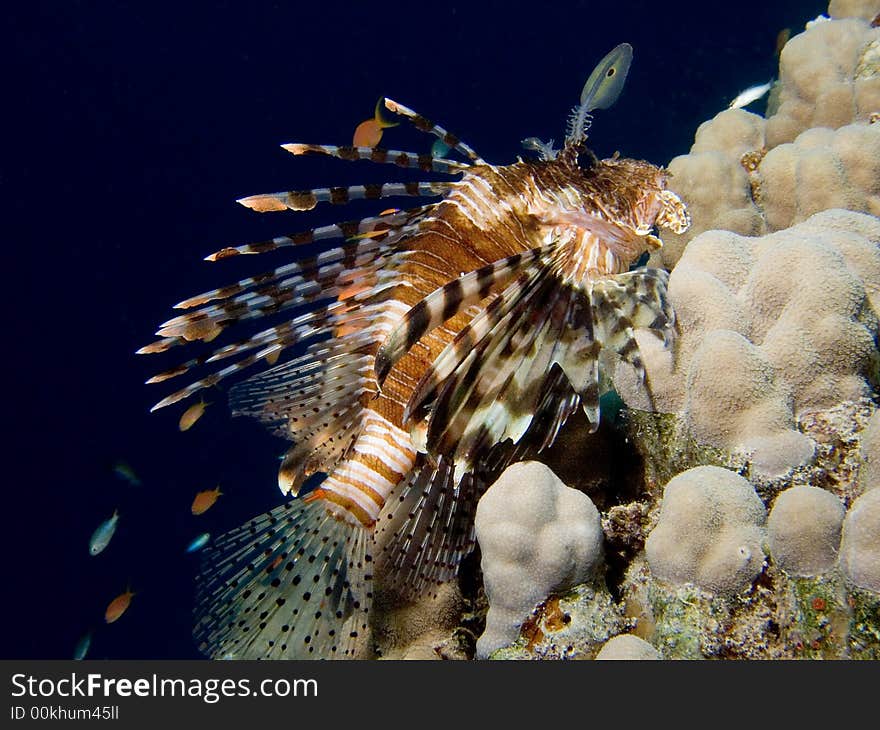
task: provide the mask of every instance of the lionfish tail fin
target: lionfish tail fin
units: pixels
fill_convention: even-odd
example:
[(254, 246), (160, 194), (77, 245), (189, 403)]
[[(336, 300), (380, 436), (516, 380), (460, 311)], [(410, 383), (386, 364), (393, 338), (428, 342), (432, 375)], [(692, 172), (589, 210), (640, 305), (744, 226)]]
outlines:
[(205, 553), (205, 566), (198, 579), (197, 623), (193, 632), (202, 652), (215, 659), (268, 659), (351, 658), (356, 653), (359, 637), (366, 635), (368, 623), (367, 614), (372, 595), (368, 536), (363, 527), (336, 518), (321, 500), (294, 499), (220, 537)]

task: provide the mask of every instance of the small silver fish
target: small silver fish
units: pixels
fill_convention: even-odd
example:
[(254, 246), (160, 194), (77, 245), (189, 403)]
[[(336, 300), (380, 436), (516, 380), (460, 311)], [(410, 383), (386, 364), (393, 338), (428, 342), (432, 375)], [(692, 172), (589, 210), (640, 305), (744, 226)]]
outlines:
[(95, 556), (105, 549), (114, 535), (119, 517), (117, 510), (114, 510), (113, 515), (99, 526), (92, 534), (89, 544), (90, 555)]
[(764, 96), (770, 89), (772, 85), (772, 81), (764, 84), (753, 86), (748, 88), (743, 91), (733, 99), (729, 106), (730, 109), (742, 108)]
[(73, 659), (76, 660), (83, 660), (86, 656), (89, 650), (92, 636), (91, 631), (82, 637), (78, 642), (74, 650)]
[(186, 551), (188, 553), (196, 552), (206, 545), (210, 539), (210, 533), (204, 532), (191, 541), (191, 543), (187, 546)]

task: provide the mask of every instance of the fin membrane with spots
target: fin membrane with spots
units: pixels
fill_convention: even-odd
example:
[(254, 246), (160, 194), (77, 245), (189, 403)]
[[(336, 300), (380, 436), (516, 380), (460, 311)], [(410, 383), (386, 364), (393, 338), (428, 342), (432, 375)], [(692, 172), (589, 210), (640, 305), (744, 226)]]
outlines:
[(366, 633), (371, 599), (371, 558), (368, 553), (369, 537), (363, 528), (337, 519), (320, 500), (297, 499), (286, 503), (224, 535), (204, 552), (205, 567), (198, 579), (196, 638), (202, 651), (213, 659), (269, 659), (352, 658), (359, 637)]

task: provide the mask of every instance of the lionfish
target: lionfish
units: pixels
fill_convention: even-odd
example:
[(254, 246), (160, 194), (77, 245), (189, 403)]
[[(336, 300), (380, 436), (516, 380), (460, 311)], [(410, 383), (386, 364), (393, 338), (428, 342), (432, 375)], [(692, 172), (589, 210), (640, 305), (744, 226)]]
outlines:
[[(375, 567), (386, 565), (387, 582), (412, 599), (454, 577), (461, 561), (475, 546), (473, 515), (489, 475), (515, 460), (548, 447), (571, 414), (582, 407), (594, 431), (599, 422), (600, 354), (605, 350), (622, 358), (645, 378), (633, 329), (646, 328), (669, 343), (675, 320), (666, 296), (666, 271), (632, 267), (644, 253), (662, 246), (655, 227), (681, 232), (690, 224), (683, 202), (666, 187), (667, 171), (646, 162), (615, 157), (600, 160), (585, 147), (592, 110), (609, 107), (620, 93), (633, 51), (624, 43), (607, 55), (591, 74), (571, 115), (562, 149), (531, 137), (522, 144), (540, 154), (501, 167), (488, 163), (458, 137), (401, 104), (386, 98), (384, 106), (460, 154), (466, 162), (381, 148), (303, 144), (282, 145), (293, 154), (371, 161), (455, 176), (451, 181), (390, 183), (255, 195), (237, 201), (256, 211), (310, 211), (320, 203), (405, 196), (440, 196), (439, 201), (221, 250), (205, 258), (211, 261), (313, 244), (318, 252), (188, 299), (175, 306), (189, 311), (164, 323), (156, 333), (162, 338), (138, 352), (160, 352), (195, 341), (210, 341), (234, 325), (283, 314), (279, 323), (192, 359), (147, 381), (157, 382), (224, 361), (231, 361), (160, 401), (152, 410), (173, 404), (253, 365), (272, 363), (283, 350), (288, 358), (234, 385), (229, 394), (233, 414), (254, 417), (292, 443), (280, 465), (278, 483), (288, 500), (217, 539), (199, 576), (195, 636), (202, 651), (214, 658), (323, 658), (355, 656), (368, 631)], [(324, 479), (300, 495), (307, 477)]]

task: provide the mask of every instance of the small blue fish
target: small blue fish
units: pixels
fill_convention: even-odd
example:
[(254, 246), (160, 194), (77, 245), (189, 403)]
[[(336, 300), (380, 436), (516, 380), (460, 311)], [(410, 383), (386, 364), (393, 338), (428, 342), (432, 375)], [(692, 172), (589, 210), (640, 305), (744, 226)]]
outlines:
[(133, 486), (141, 486), (142, 482), (135, 473), (131, 466), (125, 462), (120, 460), (115, 463), (113, 467), (114, 473), (120, 478), (128, 482)]
[(92, 636), (91, 631), (82, 637), (81, 638), (76, 645), (73, 656), (73, 660), (83, 660), (86, 656), (89, 650)]
[(196, 552), (206, 545), (210, 540), (210, 533), (205, 532), (193, 539), (186, 549), (187, 554), (188, 553)]
[(94, 532), (91, 537), (89, 545), (90, 555), (95, 556), (105, 549), (114, 535), (119, 517), (117, 510), (114, 510), (113, 515), (99, 526)]
[(438, 138), (432, 145), (431, 150), (431, 156), (434, 158), (444, 158), (450, 151), (451, 147), (444, 142), (443, 140)]

